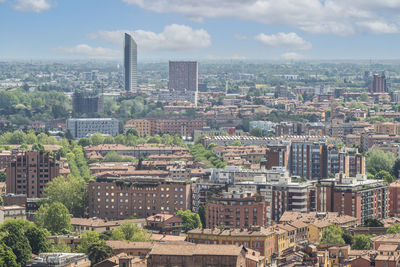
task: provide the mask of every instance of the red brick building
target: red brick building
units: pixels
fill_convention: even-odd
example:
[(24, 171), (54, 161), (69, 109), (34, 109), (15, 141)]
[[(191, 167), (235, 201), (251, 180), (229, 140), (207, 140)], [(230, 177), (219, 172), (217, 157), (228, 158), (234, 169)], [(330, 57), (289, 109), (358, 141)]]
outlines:
[(389, 196), (389, 187), (383, 184), (382, 180), (374, 180), (368, 179), (364, 176), (350, 177), (345, 178), (338, 175), (338, 179), (329, 179), (320, 181), (317, 187), (317, 210), (324, 212), (336, 212), (355, 217), (362, 223), (366, 218), (373, 218), (382, 219), (389, 216), (390, 209)]
[(111, 219), (124, 219), (133, 216), (144, 218), (163, 212), (168, 212), (172, 214), (176, 214), (178, 210), (186, 210), (191, 209), (191, 187), (189, 183), (182, 181), (166, 180), (166, 179), (147, 177), (139, 177), (121, 178), (112, 177), (108, 178), (99, 178), (94, 182), (90, 182), (88, 186), (89, 202), (88, 216)]
[(398, 180), (390, 184), (389, 188), (390, 202), (390, 215), (399, 215), (400, 213), (400, 181)]
[(39, 151), (25, 151), (17, 154), (15, 156), (11, 161), (9, 161), (6, 173), (7, 173), (6, 183), (7, 187), (7, 193), (24, 194), (29, 198), (33, 198), (42, 197), (44, 186), (54, 178), (60, 175), (60, 166), (56, 159), (47, 152)]
[(235, 228), (248, 227), (253, 225), (262, 226), (267, 225), (267, 205), (263, 196), (254, 195), (254, 193), (226, 193), (224, 197), (213, 197), (206, 205), (206, 228), (213, 228), (220, 225), (223, 225), (228, 228)]

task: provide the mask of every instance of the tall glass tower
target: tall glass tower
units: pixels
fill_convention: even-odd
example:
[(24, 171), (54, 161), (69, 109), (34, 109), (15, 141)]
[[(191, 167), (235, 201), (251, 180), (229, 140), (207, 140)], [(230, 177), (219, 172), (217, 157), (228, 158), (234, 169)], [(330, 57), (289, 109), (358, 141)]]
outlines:
[(124, 59), (125, 81), (125, 90), (127, 91), (136, 90), (137, 88), (137, 45), (133, 38), (129, 34), (125, 33), (124, 50)]

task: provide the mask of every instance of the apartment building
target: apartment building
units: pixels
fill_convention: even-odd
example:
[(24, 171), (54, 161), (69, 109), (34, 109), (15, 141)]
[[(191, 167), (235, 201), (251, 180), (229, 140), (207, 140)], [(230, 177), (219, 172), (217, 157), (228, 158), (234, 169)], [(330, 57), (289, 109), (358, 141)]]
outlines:
[(123, 177), (119, 178), (111, 177), (105, 177), (89, 183), (88, 187), (89, 201), (89, 216), (110, 219), (124, 219), (133, 216), (144, 218), (163, 212), (168, 212), (175, 215), (179, 210), (186, 210), (191, 209), (191, 188), (190, 184), (184, 181), (180, 181), (168, 180), (160, 178), (144, 177)]
[(267, 224), (267, 206), (262, 196), (251, 193), (246, 193), (226, 192), (222, 197), (213, 197), (206, 205), (206, 227), (211, 228), (222, 225), (228, 228), (234, 228), (254, 226), (263, 226)]
[(134, 129), (138, 131), (138, 135), (141, 136), (160, 134), (167, 133), (172, 134), (176, 134), (180, 136), (186, 136), (184, 137), (192, 136), (195, 130), (200, 130), (207, 125), (205, 119), (133, 119), (128, 121), (127, 121), (124, 127), (125, 131), (129, 129)]
[(398, 180), (394, 181), (396, 182), (391, 183), (389, 187), (390, 195), (389, 194), (390, 200), (390, 215), (399, 215), (400, 213), (400, 181)]
[(272, 227), (264, 228), (266, 227), (251, 227), (247, 229), (226, 229), (222, 230), (218, 229), (196, 229), (190, 230), (187, 234), (187, 241), (192, 243), (199, 244), (239, 245), (243, 245), (245, 247), (259, 252), (261, 255), (266, 257), (267, 263), (271, 263), (271, 258), (275, 252), (275, 233)]
[(39, 151), (23, 151), (15, 154), (15, 157), (9, 163), (6, 171), (7, 175), (6, 179), (7, 193), (19, 194), (23, 194), (30, 198), (38, 198), (42, 197), (43, 191), (46, 184), (54, 178), (60, 175), (60, 169), (62, 169), (59, 162), (47, 152)]
[(356, 217), (361, 224), (366, 218), (373, 218), (382, 219), (389, 216), (390, 210), (389, 186), (385, 185), (382, 180), (377, 180), (367, 179), (365, 175), (358, 175), (355, 177), (346, 177), (342, 174), (337, 174), (335, 179), (328, 179), (321, 181), (317, 184), (317, 211), (329, 211)]
[(66, 122), (66, 128), (71, 134), (74, 139), (78, 139), (83, 137), (87, 137), (95, 133), (99, 133), (105, 135), (110, 135), (114, 136), (118, 135), (119, 129), (119, 123), (117, 119), (111, 118), (85, 118), (83, 119), (68, 119)]
[(309, 212), (316, 211), (316, 188), (314, 184), (310, 182), (292, 182), (290, 177), (281, 179), (278, 183), (274, 183), (270, 185), (271, 191), (271, 220), (278, 221), (285, 211), (290, 211)]

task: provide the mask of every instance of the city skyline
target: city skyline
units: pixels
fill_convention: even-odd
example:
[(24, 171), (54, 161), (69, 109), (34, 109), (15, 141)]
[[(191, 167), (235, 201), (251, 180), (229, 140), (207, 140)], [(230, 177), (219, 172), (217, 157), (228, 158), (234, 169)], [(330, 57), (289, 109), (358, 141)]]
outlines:
[[(178, 0), (170, 0), (163, 4), (157, 0), (148, 1), (145, 6), (143, 1), (131, 0), (115, 1), (111, 2), (99, 0), (94, 10), (90, 1), (12, 0), (2, 0), (0, 4), (2, 11), (1, 21), (8, 22), (0, 31), (7, 42), (0, 44), (0, 59), (101, 59), (119, 60), (123, 55), (121, 44), (125, 32), (131, 34), (138, 44), (142, 60), (192, 59), (197, 60), (243, 60), (248, 59), (273, 60), (362, 59), (399, 59), (400, 53), (396, 46), (399, 40), (399, 24), (395, 14), (400, 8), (400, 4), (392, 1), (355, 1), (349, 4), (342, 0), (316, 1), (287, 1), (278, 5), (268, 0), (248, 1), (223, 1), (218, 4), (202, 0), (194, 6), (191, 0), (180, 4)], [(65, 19), (74, 17), (66, 24)]]

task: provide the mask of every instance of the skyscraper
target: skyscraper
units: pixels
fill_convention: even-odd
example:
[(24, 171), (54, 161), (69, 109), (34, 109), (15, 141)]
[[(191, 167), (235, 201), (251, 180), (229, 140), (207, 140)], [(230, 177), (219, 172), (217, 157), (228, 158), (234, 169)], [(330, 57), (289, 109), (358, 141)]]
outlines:
[(129, 34), (125, 33), (124, 50), (124, 59), (125, 81), (125, 90), (129, 91), (138, 89), (137, 88), (137, 44)]
[(181, 92), (183, 91), (198, 92), (198, 65), (196, 61), (169, 61), (169, 89), (173, 89)]

